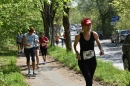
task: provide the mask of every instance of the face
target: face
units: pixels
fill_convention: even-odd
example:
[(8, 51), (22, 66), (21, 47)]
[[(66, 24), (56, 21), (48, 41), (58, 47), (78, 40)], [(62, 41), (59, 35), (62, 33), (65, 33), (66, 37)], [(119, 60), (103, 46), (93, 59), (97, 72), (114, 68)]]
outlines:
[(43, 38), (44, 36), (44, 34), (39, 34), (41, 35), (39, 36)]
[(84, 31), (90, 31), (91, 29), (91, 24), (87, 24), (89, 25), (84, 25), (82, 26)]
[(29, 33), (31, 36), (34, 32), (35, 31), (29, 31)]

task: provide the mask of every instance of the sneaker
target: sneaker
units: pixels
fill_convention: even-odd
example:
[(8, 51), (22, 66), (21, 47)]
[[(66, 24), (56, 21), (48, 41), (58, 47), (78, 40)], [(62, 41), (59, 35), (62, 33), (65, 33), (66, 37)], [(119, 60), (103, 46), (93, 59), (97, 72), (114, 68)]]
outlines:
[(31, 74), (31, 70), (28, 70), (28, 74), (30, 75)]
[(43, 64), (46, 64), (46, 61), (44, 61)]
[(37, 75), (38, 74), (34, 71), (33, 70), (33, 75)]

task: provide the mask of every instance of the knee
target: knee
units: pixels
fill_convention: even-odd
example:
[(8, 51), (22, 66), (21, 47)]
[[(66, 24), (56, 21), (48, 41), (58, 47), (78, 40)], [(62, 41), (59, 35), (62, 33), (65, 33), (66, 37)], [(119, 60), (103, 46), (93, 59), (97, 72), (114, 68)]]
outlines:
[(35, 62), (35, 57), (32, 57), (32, 62)]
[(31, 62), (30, 61), (30, 59), (27, 59), (27, 63)]

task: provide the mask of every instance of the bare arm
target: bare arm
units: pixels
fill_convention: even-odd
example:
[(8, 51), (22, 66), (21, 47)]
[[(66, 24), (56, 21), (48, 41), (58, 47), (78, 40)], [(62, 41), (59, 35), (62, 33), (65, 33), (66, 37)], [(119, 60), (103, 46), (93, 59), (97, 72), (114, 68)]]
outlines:
[(25, 46), (32, 46), (29, 44), (25, 44), (25, 36), (23, 36), (22, 41), (22, 45)]
[(73, 46), (76, 53), (77, 54), (79, 54), (79, 52), (78, 52), (76, 47), (79, 41), (80, 37), (80, 35), (76, 35), (75, 38), (74, 45)]
[(25, 45), (25, 42), (24, 44), (25, 40), (25, 36), (23, 36), (22, 41), (22, 45)]
[(49, 39), (47, 37), (47, 40), (44, 41), (47, 43), (49, 43)]
[(94, 37), (98, 46), (100, 50), (101, 53), (102, 51), (103, 54), (99, 54), (101, 55), (104, 55), (104, 51), (103, 50), (102, 46), (99, 39), (98, 34), (95, 32), (93, 32)]
[(78, 60), (82, 60), (81, 59), (79, 52), (78, 52), (76, 47), (80, 39), (80, 35), (79, 34), (75, 36), (74, 47), (75, 53), (76, 51), (76, 57)]

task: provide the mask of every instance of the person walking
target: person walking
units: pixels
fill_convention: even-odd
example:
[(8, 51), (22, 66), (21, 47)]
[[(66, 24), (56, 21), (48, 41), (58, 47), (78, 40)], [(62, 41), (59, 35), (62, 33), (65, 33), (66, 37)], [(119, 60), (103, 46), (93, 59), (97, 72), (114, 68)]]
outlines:
[(18, 55), (20, 52), (20, 47), (21, 43), (20, 45), (21, 41), (20, 38), (21, 40), (20, 34), (19, 32), (16, 38), (18, 49)]
[(120, 36), (120, 30), (116, 29), (115, 31), (116, 35), (116, 42), (115, 40), (116, 46), (120, 43), (120, 39), (119, 34)]
[(22, 40), (23, 36), (22, 32), (20, 32), (21, 42), (20, 46), (21, 52), (22, 54), (24, 49), (24, 47), (23, 49)]
[(40, 45), (40, 49), (42, 54), (43, 60), (43, 64), (46, 64), (46, 60), (47, 50), (49, 41), (48, 38), (43, 34), (45, 33), (40, 33), (39, 41)]
[(22, 40), (23, 34), (21, 32), (17, 34), (19, 35), (16, 37), (16, 38), (18, 49), (18, 54), (21, 53), (22, 53), (23, 48), (22, 44)]
[(35, 37), (35, 52), (36, 56), (37, 68), (39, 68), (39, 48), (40, 50), (39, 45), (39, 37), (36, 33), (36, 31), (34, 31)]
[(56, 45), (60, 44), (59, 43), (59, 37), (58, 33), (56, 33), (55, 38)]
[[(81, 22), (82, 28), (82, 32), (81, 32), (75, 36), (74, 47), (74, 49), (76, 53), (76, 57), (78, 61), (78, 65), (85, 79), (86, 85), (87, 86), (92, 86), (93, 80), (93, 76), (96, 69), (97, 64), (96, 59), (94, 48), (94, 46), (95, 40), (100, 50), (100, 55), (104, 55), (104, 52), (102, 47), (97, 33), (91, 30), (92, 24), (91, 20), (88, 18), (84, 18)], [(80, 47), (80, 52), (78, 52), (76, 47), (78, 43), (79, 41)]]
[(23, 38), (22, 43), (24, 47), (24, 53), (26, 57), (27, 61), (28, 73), (28, 74), (32, 74), (31, 72), (30, 63), (30, 55), (32, 60), (33, 74), (35, 75), (36, 75), (35, 66), (35, 46), (34, 48), (35, 44), (35, 37), (34, 30), (36, 30), (32, 27), (30, 27), (29, 32), (24, 34)]

